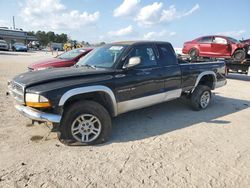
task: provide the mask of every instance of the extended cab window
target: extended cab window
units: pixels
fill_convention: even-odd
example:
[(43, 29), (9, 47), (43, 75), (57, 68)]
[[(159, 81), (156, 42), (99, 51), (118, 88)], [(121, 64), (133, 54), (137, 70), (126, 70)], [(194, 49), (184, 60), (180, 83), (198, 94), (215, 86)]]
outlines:
[(142, 45), (140, 46), (135, 46), (132, 50), (129, 55), (129, 59), (131, 57), (140, 57), (142, 62), (136, 67), (140, 68), (143, 68), (148, 67), (157, 66), (157, 63), (155, 54), (154, 49), (151, 45), (147, 46)]
[(198, 38), (198, 43), (212, 43), (212, 37), (203, 37), (199, 39)]
[(161, 44), (157, 45), (157, 46), (159, 53), (160, 57), (160, 61), (163, 66), (171, 65), (175, 65), (177, 64), (177, 60), (174, 50), (166, 44)]

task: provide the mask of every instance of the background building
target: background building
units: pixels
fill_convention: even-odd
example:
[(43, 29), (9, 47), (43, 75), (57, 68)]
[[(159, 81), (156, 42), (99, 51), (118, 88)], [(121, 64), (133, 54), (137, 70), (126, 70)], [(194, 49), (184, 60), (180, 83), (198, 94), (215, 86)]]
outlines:
[(23, 43), (27, 45), (30, 41), (38, 41), (38, 39), (34, 36), (29, 36), (26, 31), (18, 30), (14, 30), (3, 27), (0, 27), (0, 39), (4, 40), (10, 45), (14, 44), (15, 42), (19, 42)]

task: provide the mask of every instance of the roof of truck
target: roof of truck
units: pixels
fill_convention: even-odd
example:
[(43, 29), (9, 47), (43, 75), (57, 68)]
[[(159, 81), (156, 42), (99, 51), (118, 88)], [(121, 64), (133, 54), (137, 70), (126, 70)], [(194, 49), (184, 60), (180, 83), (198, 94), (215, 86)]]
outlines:
[(161, 41), (148, 41), (140, 40), (142, 41), (138, 40), (139, 41), (123, 41), (111, 43), (113, 44), (128, 45), (140, 44), (149, 43), (166, 43), (171, 44), (169, 42)]

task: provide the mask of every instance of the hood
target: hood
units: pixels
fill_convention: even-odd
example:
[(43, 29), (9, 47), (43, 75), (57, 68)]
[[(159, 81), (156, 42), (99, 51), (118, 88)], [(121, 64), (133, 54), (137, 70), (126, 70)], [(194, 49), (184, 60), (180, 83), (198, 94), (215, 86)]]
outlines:
[(39, 71), (31, 72), (27, 72), (14, 77), (14, 81), (21, 84), (26, 87), (28, 86), (55, 81), (61, 80), (64, 79), (70, 79), (79, 77), (80, 78), (90, 75), (96, 75), (106, 73), (110, 73), (114, 71), (111, 69), (98, 68), (94, 69), (95, 68), (81, 67), (77, 67), (79, 68), (74, 67), (70, 67), (68, 68), (64, 68), (48, 69)]
[(38, 61), (35, 62), (30, 65), (29, 64), (29, 68), (36, 69), (36, 68), (45, 67), (53, 66), (55, 64), (63, 62), (67, 62), (68, 60), (56, 58), (51, 58), (47, 59)]

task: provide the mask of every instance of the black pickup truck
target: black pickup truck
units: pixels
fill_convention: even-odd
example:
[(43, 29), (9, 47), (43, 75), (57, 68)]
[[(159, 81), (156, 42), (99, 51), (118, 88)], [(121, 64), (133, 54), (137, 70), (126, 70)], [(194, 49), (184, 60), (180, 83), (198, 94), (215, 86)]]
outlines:
[(122, 113), (178, 98), (182, 95), (186, 95), (191, 102), (192, 107), (196, 110), (200, 110), (204, 109), (209, 105), (211, 97), (211, 91), (226, 84), (225, 73), (225, 62), (190, 63), (178, 60), (171, 44), (166, 42), (161, 42), (134, 41), (130, 42), (120, 42), (105, 45), (94, 50), (90, 53), (75, 66), (68, 68), (51, 69), (34, 72), (27, 72), (19, 75), (9, 82), (9, 87), (10, 93), (14, 96), (16, 103), (15, 108), (25, 116), (35, 121), (42, 122), (50, 122), (57, 127), (59, 138), (63, 143), (70, 144), (76, 143), (84, 145), (98, 144), (106, 141), (111, 131), (111, 117), (115, 117)]

